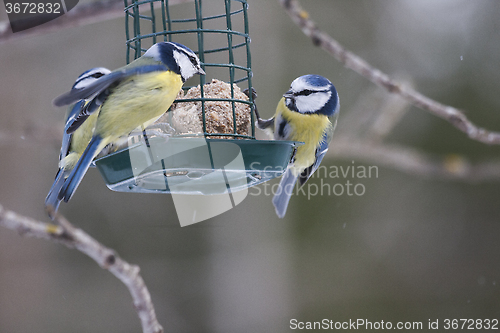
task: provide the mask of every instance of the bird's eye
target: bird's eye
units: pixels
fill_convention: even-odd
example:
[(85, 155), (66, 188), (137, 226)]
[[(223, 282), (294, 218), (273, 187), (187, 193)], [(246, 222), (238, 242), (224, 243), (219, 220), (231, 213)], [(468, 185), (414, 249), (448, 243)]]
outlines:
[(198, 66), (198, 62), (196, 57), (188, 54), (186, 54), (188, 57), (190, 61), (194, 66)]

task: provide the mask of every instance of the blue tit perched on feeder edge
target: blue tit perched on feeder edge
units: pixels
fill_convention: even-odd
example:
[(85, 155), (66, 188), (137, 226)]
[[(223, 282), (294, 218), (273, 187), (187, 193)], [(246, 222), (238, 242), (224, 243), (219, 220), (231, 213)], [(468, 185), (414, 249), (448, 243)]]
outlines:
[[(68, 176), (92, 138), (97, 118), (98, 112), (94, 112), (78, 129), (71, 133), (66, 133), (67, 130), (90, 99), (82, 99), (69, 108), (66, 120), (61, 148), (59, 158), (59, 169), (56, 175), (54, 183), (50, 189), (45, 201), (45, 207), (51, 206), (56, 213), (60, 203), (58, 196), (59, 192)], [(103, 76), (112, 72), (106, 68), (100, 67), (91, 69), (81, 74), (74, 83), (72, 90), (81, 89), (87, 87)]]
[[(317, 169), (326, 153), (333, 134), (340, 106), (337, 92), (333, 84), (327, 79), (318, 75), (304, 75), (294, 80), (291, 85), (290, 90), (285, 93), (279, 102), (274, 117), (263, 121), (257, 113), (257, 127), (273, 134), (275, 140), (286, 140), (304, 142), (304, 145), (297, 147), (295, 153), (281, 179), (278, 190), (275, 194), (272, 201), (278, 217), (283, 218), (286, 212), (291, 195), (295, 184), (298, 178), (301, 187)], [(329, 118), (334, 119), (332, 123)]]
[(185, 81), (196, 74), (205, 75), (199, 59), (193, 51), (181, 44), (170, 42), (160, 42), (150, 47), (144, 55), (129, 64), (102, 77), (88, 87), (71, 91), (55, 99), (54, 104), (58, 106), (66, 105), (76, 101), (94, 96), (86, 105), (68, 128), (67, 133), (74, 131), (93, 113), (99, 110), (93, 135), (90, 142), (65, 182), (58, 195), (58, 199), (68, 202), (84, 176), (95, 156), (108, 144), (117, 142), (122, 137), (127, 135), (138, 127), (144, 128), (151, 124), (167, 111), (181, 89)]

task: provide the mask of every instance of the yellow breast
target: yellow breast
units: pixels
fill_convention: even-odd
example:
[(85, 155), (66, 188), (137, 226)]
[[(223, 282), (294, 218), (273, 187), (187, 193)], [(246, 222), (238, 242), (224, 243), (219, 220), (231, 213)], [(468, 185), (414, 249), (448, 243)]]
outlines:
[[(329, 119), (325, 115), (313, 114), (303, 114), (289, 110), (286, 106), (284, 98), (282, 98), (279, 103), (276, 112), (275, 119), (282, 118), (288, 122), (291, 130), (288, 140), (304, 142), (305, 144), (297, 148), (293, 170), (298, 174), (306, 168), (313, 164), (315, 160), (315, 152), (322, 139), (325, 132), (332, 125)], [(279, 129), (275, 128), (275, 132)]]

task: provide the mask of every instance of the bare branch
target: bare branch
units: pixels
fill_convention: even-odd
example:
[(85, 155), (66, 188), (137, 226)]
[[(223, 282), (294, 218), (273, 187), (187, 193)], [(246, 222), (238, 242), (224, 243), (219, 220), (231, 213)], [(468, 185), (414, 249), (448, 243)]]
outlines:
[(432, 155), (411, 147), (383, 142), (392, 129), (407, 111), (409, 103), (399, 95), (386, 93), (377, 87), (372, 86), (362, 93), (358, 99), (344, 114), (341, 127), (336, 130), (335, 137), (328, 152), (330, 156), (347, 160), (354, 159), (363, 163), (390, 168), (402, 172), (426, 178), (432, 178), (464, 181), (470, 183), (476, 183), (494, 180), (500, 180), (500, 160), (488, 160), (472, 163), (464, 156), (456, 154)]
[[(0, 22), (0, 44), (7, 41), (20, 38), (39, 35), (59, 30), (65, 28), (85, 25), (100, 22), (107, 20), (124, 17), (124, 4), (123, 0), (105, 0), (101, 1), (96, 1), (92, 3), (78, 5), (67, 13), (53, 20), (39, 26), (23, 31), (15, 33), (12, 32), (8, 21)], [(168, 5), (173, 5), (194, 1), (192, 0), (170, 0)], [(160, 2), (155, 2), (155, 8), (160, 8)]]
[(402, 146), (391, 144), (371, 144), (363, 140), (358, 140), (348, 137), (336, 136), (328, 152), (332, 156), (340, 157), (344, 159), (353, 159), (374, 165), (386, 167), (406, 173), (428, 178), (433, 178), (459, 180), (471, 183), (475, 183), (494, 180), (500, 180), (500, 160), (492, 161), (487, 161), (475, 164), (471, 164), (467, 159), (459, 155), (453, 154), (437, 157), (430, 156), (410, 147)]
[(59, 242), (70, 248), (74, 248), (90, 257), (95, 261), (104, 269), (109, 271), (127, 286), (132, 297), (134, 306), (141, 321), (143, 332), (152, 333), (162, 333), (163, 329), (157, 320), (155, 312), (148, 289), (139, 273), (139, 267), (128, 263), (122, 259), (111, 249), (107, 248), (82, 230), (74, 227), (63, 217), (59, 214), (55, 214), (58, 225), (56, 225), (35, 220), (4, 209), (0, 204), (0, 225), (12, 230), (17, 231), (20, 235), (45, 239)]
[(353, 70), (374, 83), (388, 90), (389, 92), (398, 94), (402, 96), (415, 106), (428, 111), (432, 114), (441, 118), (447, 121), (461, 131), (467, 134), (469, 138), (488, 144), (500, 144), (500, 133), (496, 132), (492, 132), (477, 126), (468, 119), (463, 112), (453, 107), (442, 104), (427, 97), (413, 89), (407, 87), (392, 79), (386, 74), (370, 65), (364, 60), (358, 56), (344, 48), (340, 43), (324, 32), (317, 28), (316, 24), (309, 18), (309, 14), (302, 8), (297, 0), (279, 0), (281, 4), (292, 19), (301, 29), (306, 36), (310, 37), (314, 45), (319, 46), (332, 55), (346, 67)]

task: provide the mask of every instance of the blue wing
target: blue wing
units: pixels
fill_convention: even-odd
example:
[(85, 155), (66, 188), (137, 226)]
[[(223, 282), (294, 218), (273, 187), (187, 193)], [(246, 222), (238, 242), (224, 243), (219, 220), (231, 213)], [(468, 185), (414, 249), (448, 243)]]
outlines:
[(90, 115), (100, 108), (111, 92), (110, 89), (118, 84), (123, 80), (131, 76), (149, 73), (157, 71), (165, 71), (168, 69), (163, 65), (146, 65), (129, 68), (125, 68), (121, 70), (104, 75), (91, 84), (81, 89), (73, 89), (69, 92), (60, 96), (54, 100), (54, 104), (57, 106), (65, 105), (83, 99), (90, 100), (65, 130), (68, 134), (73, 132), (81, 126)]
[(101, 77), (91, 84), (81, 89), (74, 89), (56, 98), (53, 102), (55, 106), (62, 106), (71, 104), (85, 98), (88, 100), (101, 93), (106, 89), (113, 85), (118, 83), (124, 79), (134, 75), (150, 73), (156, 71), (164, 71), (168, 70), (166, 66), (157, 64), (159, 65), (148, 65), (129, 68), (124, 68), (121, 70), (112, 72)]
[(86, 148), (82, 155), (73, 169), (62, 185), (57, 197), (58, 201), (63, 200), (67, 202), (70, 200), (74, 192), (78, 187), (96, 155), (97, 156), (99, 145), (103, 139), (99, 136), (94, 136)]
[[(46, 197), (45, 202), (45, 206), (49, 208), (49, 206), (53, 208), (54, 212), (57, 212), (59, 206), (61, 201), (58, 197), (59, 193), (65, 182), (66, 176), (69, 174), (64, 169), (60, 168), (57, 173), (54, 181)], [(49, 216), (53, 219), (54, 215), (49, 212)]]
[(85, 101), (81, 100), (73, 106), (68, 115), (66, 121), (63, 136), (59, 159), (60, 160), (67, 156), (68, 152), (69, 152), (72, 134), (71, 133), (67, 133), (67, 130), (70, 126), (75, 120), (85, 105)]
[(76, 131), (87, 119), (94, 112), (99, 109), (99, 108), (109, 95), (110, 91), (106, 89), (106, 90), (94, 98), (91, 102), (87, 103), (81, 107), (80, 112), (69, 122), (65, 128), (65, 134), (70, 134)]
[[(67, 156), (70, 150), (72, 134), (67, 134), (66, 130), (75, 119), (85, 105), (85, 101), (81, 100), (73, 106), (73, 107), (68, 113), (65, 125), (65, 130), (63, 136), (62, 143), (60, 151), (59, 160), (60, 161)], [(49, 191), (45, 201), (45, 206), (52, 206), (56, 213), (60, 204), (60, 200), (58, 199), (58, 195), (60, 190), (64, 184), (66, 178), (69, 173), (62, 168), (59, 168), (52, 186)], [(54, 216), (49, 214), (52, 219)]]

